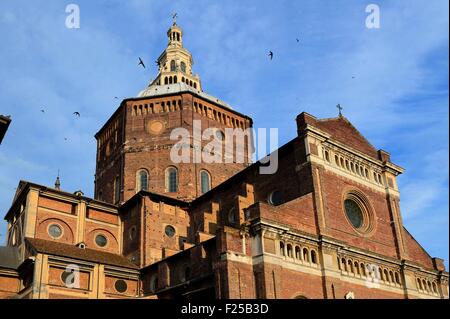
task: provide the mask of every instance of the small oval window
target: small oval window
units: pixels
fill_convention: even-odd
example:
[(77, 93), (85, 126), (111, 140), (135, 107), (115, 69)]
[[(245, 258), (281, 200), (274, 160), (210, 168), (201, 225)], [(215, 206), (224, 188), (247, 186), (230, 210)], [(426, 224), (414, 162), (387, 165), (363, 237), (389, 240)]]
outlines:
[(61, 274), (61, 279), (63, 283), (67, 286), (73, 285), (75, 281), (74, 269), (70, 271), (66, 270)]
[(100, 234), (98, 235), (97, 235), (95, 239), (95, 243), (100, 247), (105, 247), (107, 244), (107, 239), (104, 235)]
[(126, 292), (128, 287), (127, 288), (127, 284), (124, 280), (120, 279), (115, 282), (115, 288), (117, 292), (122, 293)]
[(48, 232), (51, 237), (55, 239), (60, 238), (62, 235), (62, 230), (60, 226), (56, 224), (53, 224), (49, 226)]
[(167, 225), (165, 229), (165, 233), (168, 237), (172, 237), (175, 235), (175, 231), (176, 232), (174, 227), (170, 225)]
[(233, 208), (231, 208), (228, 214), (228, 220), (231, 224), (235, 224), (237, 221), (237, 217), (236, 210), (233, 206)]
[(271, 205), (277, 206), (282, 204), (283, 202), (283, 194), (279, 191), (275, 190), (277, 191), (273, 191), (269, 196), (269, 198), (268, 200)]

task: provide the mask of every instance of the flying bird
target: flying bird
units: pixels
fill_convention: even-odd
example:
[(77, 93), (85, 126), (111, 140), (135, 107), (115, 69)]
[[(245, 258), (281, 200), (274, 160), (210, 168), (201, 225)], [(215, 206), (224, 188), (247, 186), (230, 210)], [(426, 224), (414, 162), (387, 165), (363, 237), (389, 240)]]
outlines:
[(269, 51), (269, 56), (271, 60), (273, 59), (273, 55), (274, 55), (272, 51)]
[(78, 112), (74, 112), (73, 115), (80, 117), (80, 113)]
[(144, 63), (142, 59), (139, 57), (139, 62), (138, 66), (141, 65), (142, 65), (143, 68), (146, 68)]
[(176, 20), (178, 16), (178, 14), (177, 13), (173, 13), (172, 16), (173, 20)]
[(45, 113), (45, 110), (43, 109), (39, 110), (42, 112), (40, 113)]
[(300, 41), (297, 37), (296, 40), (298, 44)]

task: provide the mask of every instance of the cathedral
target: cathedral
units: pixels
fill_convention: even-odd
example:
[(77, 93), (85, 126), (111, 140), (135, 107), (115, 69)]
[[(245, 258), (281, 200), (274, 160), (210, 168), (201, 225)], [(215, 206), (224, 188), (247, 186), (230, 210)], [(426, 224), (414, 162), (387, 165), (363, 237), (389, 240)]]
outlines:
[[(58, 178), (52, 187), (20, 180), (13, 202), (4, 217), (8, 224), (6, 247), (0, 247), (0, 298), (29, 299), (96, 299), (121, 298), (198, 300), (215, 299), (415, 299), (419, 298), (444, 299), (449, 297), (448, 283), (449, 275), (442, 259), (430, 256), (403, 225), (399, 202), (400, 196), (397, 179), (404, 169), (392, 162), (388, 152), (374, 148), (342, 114), (334, 118), (321, 119), (306, 113), (298, 114), (293, 122), (297, 127), (297, 135), (274, 152), (278, 163), (276, 171), (269, 174), (260, 173), (266, 165), (262, 160), (252, 163), (253, 139), (249, 134), (235, 140), (241, 154), (218, 156), (226, 161), (173, 161), (174, 129), (189, 133), (189, 138), (181, 150), (206, 150), (207, 142), (195, 135), (196, 123), (214, 130), (214, 139), (225, 145), (228, 130), (250, 132), (253, 126), (252, 119), (219, 99), (204, 92), (199, 75), (193, 74), (193, 57), (183, 45), (183, 30), (174, 22), (167, 33), (168, 45), (158, 58), (158, 75), (137, 96), (125, 99), (95, 135), (97, 148), (94, 198), (86, 197), (82, 191), (68, 192), (62, 189)], [(0, 126), (3, 136), (10, 119)]]

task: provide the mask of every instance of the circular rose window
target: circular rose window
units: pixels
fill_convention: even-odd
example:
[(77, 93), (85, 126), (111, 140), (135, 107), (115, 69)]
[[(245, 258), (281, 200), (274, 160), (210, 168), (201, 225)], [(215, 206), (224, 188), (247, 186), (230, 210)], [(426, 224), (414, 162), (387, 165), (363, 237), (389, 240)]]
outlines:
[(105, 247), (107, 244), (107, 239), (104, 235), (100, 234), (95, 237), (95, 243), (100, 247)]
[(176, 231), (174, 227), (170, 225), (167, 225), (165, 229), (165, 233), (168, 237), (172, 237), (174, 236)]
[(345, 210), (347, 216), (351, 224), (356, 228), (361, 228), (363, 224), (363, 213), (359, 205), (354, 201), (350, 199), (346, 199), (344, 202)]
[(128, 288), (127, 283), (123, 280), (120, 279), (116, 281), (114, 286), (117, 292), (122, 293), (126, 292)]
[(56, 224), (53, 224), (49, 226), (48, 231), (49, 234), (52, 238), (57, 239), (61, 237), (62, 235), (62, 230), (60, 226)]
[(375, 225), (375, 221), (373, 209), (368, 200), (361, 192), (356, 190), (352, 190), (346, 194), (343, 200), (343, 208), (346, 218), (352, 227), (358, 232), (365, 235), (369, 233), (374, 229)]

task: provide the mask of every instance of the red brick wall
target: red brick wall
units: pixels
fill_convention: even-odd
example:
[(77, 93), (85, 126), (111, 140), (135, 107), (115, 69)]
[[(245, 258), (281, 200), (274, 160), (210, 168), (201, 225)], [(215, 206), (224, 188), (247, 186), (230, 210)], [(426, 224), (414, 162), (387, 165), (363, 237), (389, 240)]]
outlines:
[[(173, 128), (183, 127), (192, 133), (192, 126), (193, 120), (201, 120), (202, 130), (209, 127), (220, 128), (231, 127), (231, 124), (223, 124), (214, 119), (214, 112), (221, 112), (234, 118), (245, 127), (251, 127), (251, 121), (230, 111), (220, 108), (197, 98), (193, 99), (192, 93), (166, 97), (158, 97), (135, 101), (128, 101), (121, 111), (115, 114), (114, 118), (110, 120), (112, 123), (125, 121), (125, 127), (119, 124), (117, 129), (125, 144), (114, 143), (109, 156), (107, 156), (106, 148), (110, 139), (115, 139), (115, 133), (109, 133), (107, 128), (99, 134), (98, 140), (102, 141), (99, 150), (96, 179), (96, 197), (98, 197), (101, 190), (104, 201), (112, 202), (113, 196), (113, 181), (117, 175), (121, 176), (123, 192), (122, 201), (126, 201), (136, 193), (136, 174), (139, 169), (145, 169), (150, 173), (149, 180), (149, 190), (158, 193), (166, 193), (165, 184), (165, 169), (173, 164), (179, 171), (179, 192), (171, 195), (183, 198), (194, 198), (200, 195), (199, 171), (204, 168), (211, 174), (213, 187), (219, 184), (245, 167), (245, 164), (232, 163), (228, 164), (174, 164), (170, 159), (170, 146), (178, 141), (170, 141), (170, 134)], [(156, 120), (165, 123), (165, 129), (158, 135), (150, 133), (147, 128), (150, 122)], [(149, 110), (152, 104), (156, 113), (135, 114), (135, 107)], [(207, 115), (195, 111), (194, 103), (211, 109)], [(122, 158), (119, 151), (125, 147), (125, 153), (124, 164), (122, 169)], [(172, 110), (167, 112), (167, 103), (170, 103)], [(162, 111), (161, 103), (165, 103), (166, 110)], [(176, 104), (176, 111), (172, 104), (173, 100)], [(202, 142), (203, 146), (209, 142)]]
[(17, 277), (13, 277), (8, 275), (2, 274), (0, 274), (0, 299), (4, 299), (13, 296), (18, 292), (19, 292), (20, 286), (20, 279)]
[[(117, 277), (107, 276), (105, 278), (105, 288), (104, 293), (108, 296), (115, 297), (113, 298), (118, 298), (121, 296), (132, 297), (137, 295), (138, 289), (138, 281), (136, 280), (129, 279)], [(115, 284), (117, 280), (122, 280), (126, 282), (127, 286), (127, 290), (123, 293), (118, 292), (115, 288)]]
[[(36, 233), (35, 237), (41, 239), (56, 241), (67, 244), (75, 244), (75, 234), (77, 226), (77, 219), (70, 216), (63, 216), (65, 215), (51, 213), (44, 211), (38, 209), (36, 228)], [(55, 239), (48, 234), (48, 227), (52, 224), (56, 224), (60, 226), (63, 231), (62, 237), (58, 239)]]
[[(391, 224), (391, 217), (389, 211), (388, 202), (384, 193), (379, 192), (360, 184), (328, 171), (320, 170), (322, 195), (324, 202), (326, 228), (322, 232), (329, 236), (346, 242), (351, 245), (387, 256), (397, 258), (396, 243), (393, 228)], [(368, 237), (362, 236), (355, 231), (346, 218), (343, 206), (343, 194), (348, 190), (357, 190), (364, 194), (373, 208), (376, 221), (376, 226), (374, 232)]]
[[(97, 223), (90, 221), (86, 221), (85, 228), (85, 242), (88, 248), (92, 249), (96, 249), (118, 254), (120, 253), (119, 248), (119, 243), (118, 241), (120, 228)], [(107, 238), (107, 246), (103, 247), (98, 246), (95, 242), (95, 237), (100, 234), (103, 235)]]
[(428, 254), (420, 245), (407, 231), (403, 230), (403, 234), (405, 242), (407, 253), (409, 260), (410, 260), (419, 264), (424, 267), (428, 268), (429, 269), (433, 269), (434, 267), (432, 259)]
[[(65, 269), (52, 266), (50, 266), (48, 272), (49, 270), (48, 277), (48, 284), (54, 286), (63, 287), (67, 287), (60, 276), (64, 273)], [(91, 288), (89, 287), (90, 273), (88, 272), (81, 271), (76, 273), (80, 274), (79, 275), (79, 288), (74, 287), (69, 289), (82, 290), (88, 290)]]

